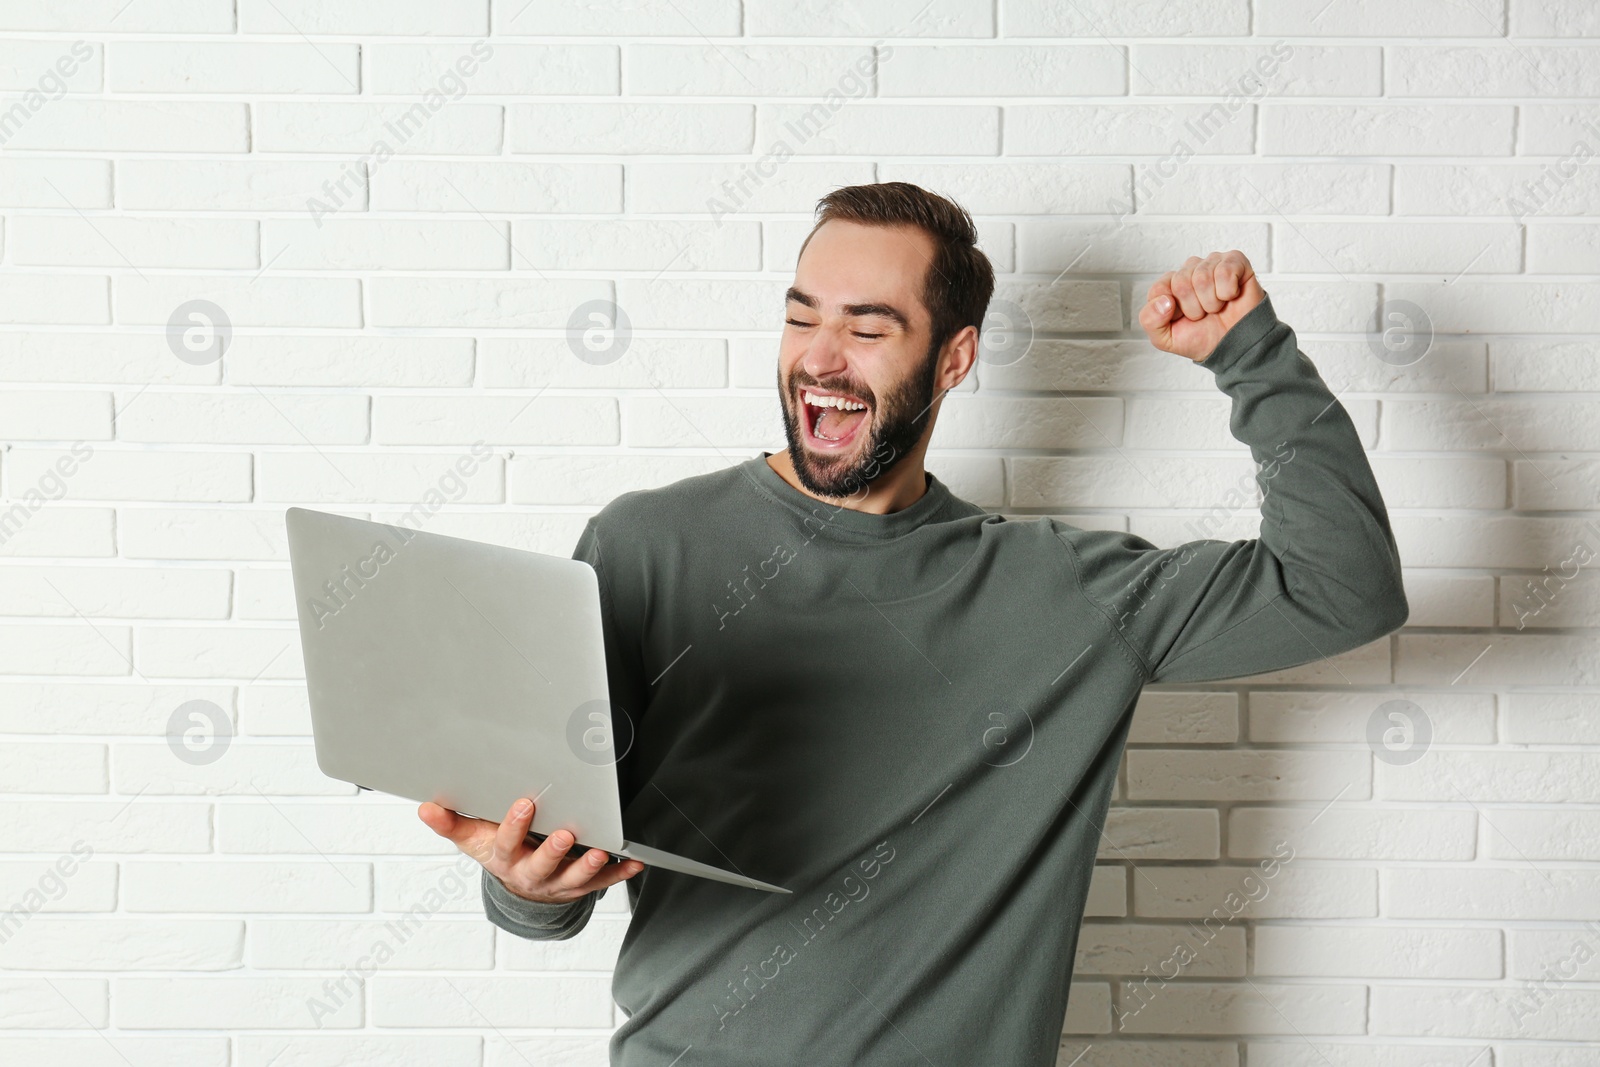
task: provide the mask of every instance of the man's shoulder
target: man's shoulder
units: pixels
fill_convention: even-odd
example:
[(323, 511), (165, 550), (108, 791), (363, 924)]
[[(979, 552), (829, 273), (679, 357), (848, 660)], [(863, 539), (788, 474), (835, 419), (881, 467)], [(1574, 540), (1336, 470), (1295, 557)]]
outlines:
[(596, 513), (593, 520), (599, 529), (638, 536), (651, 531), (665, 531), (703, 525), (707, 519), (745, 490), (747, 479), (740, 462), (717, 469), (683, 477), (664, 485), (625, 491), (614, 498)]

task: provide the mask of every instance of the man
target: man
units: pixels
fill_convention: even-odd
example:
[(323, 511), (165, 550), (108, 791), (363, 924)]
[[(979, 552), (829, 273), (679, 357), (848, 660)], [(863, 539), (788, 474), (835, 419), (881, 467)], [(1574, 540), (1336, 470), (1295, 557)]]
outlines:
[(824, 198), (789, 291), (777, 373), (789, 449), (664, 487), (622, 494), (589, 522), (575, 551), (601, 575), (614, 720), (633, 740), (618, 767), (629, 837), (788, 887), (793, 896), (748, 890), (623, 861), (567, 856), (568, 833), (525, 846), (532, 806), (514, 808), (498, 826), (422, 805), (423, 821), (482, 863), (489, 920), (526, 939), (566, 939), (582, 928), (604, 888), (626, 878), (632, 920), (616, 966), (612, 994), (629, 1017), (610, 1042), (613, 1065), (1052, 1065), (1056, 1058), (1082, 912), (1133, 706), (1145, 683), (1218, 680), (1283, 668), (1348, 651), (1398, 629), (1409, 613), (1386, 511), (1351, 420), (1295, 344), (1241, 252), (1194, 257), (1152, 285), (1137, 318), (1156, 347), (1199, 362), (1233, 400), (1231, 429), (1255, 456), (1265, 493), (1260, 540), (1201, 540), (1163, 550), (1130, 533), (1083, 530), (1049, 517), (1006, 520), (958, 498), (922, 464), (945, 395), (972, 371), (994, 276), (964, 209), (910, 184), (843, 187)]

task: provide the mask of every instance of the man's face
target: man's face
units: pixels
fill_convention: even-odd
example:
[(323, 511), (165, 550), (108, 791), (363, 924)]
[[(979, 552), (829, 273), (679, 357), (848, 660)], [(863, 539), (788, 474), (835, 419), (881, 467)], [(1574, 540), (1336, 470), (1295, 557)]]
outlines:
[(786, 324), (780, 347), (778, 381), (790, 458), (801, 485), (817, 495), (842, 499), (860, 491), (916, 448), (930, 422), (938, 352), (931, 351), (931, 319), (919, 295), (934, 252), (932, 239), (919, 229), (874, 227), (834, 219), (816, 230), (800, 259), (786, 305)]

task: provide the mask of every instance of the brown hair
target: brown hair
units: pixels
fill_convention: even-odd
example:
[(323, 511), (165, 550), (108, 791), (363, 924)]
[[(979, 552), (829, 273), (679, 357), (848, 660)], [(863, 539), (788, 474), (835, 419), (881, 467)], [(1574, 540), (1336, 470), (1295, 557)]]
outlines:
[(801, 247), (801, 253), (818, 227), (833, 219), (880, 226), (913, 226), (927, 232), (934, 241), (934, 255), (924, 279), (922, 299), (933, 321), (929, 353), (937, 352), (949, 338), (969, 324), (979, 331), (994, 289), (994, 270), (989, 258), (976, 246), (977, 232), (970, 214), (955, 202), (910, 183), (888, 182), (841, 187), (827, 194), (817, 203), (817, 222)]

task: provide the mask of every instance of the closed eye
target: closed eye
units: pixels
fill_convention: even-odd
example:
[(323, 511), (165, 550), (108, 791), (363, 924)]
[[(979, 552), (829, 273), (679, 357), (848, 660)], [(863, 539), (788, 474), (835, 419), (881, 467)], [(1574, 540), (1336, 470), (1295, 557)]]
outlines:
[[(855, 336), (865, 339), (873, 340), (881, 338), (886, 335), (879, 333), (865, 333), (858, 331), (852, 331)], [(798, 327), (810, 328), (816, 325), (815, 324), (792, 319), (786, 319), (786, 322), (790, 325)]]

